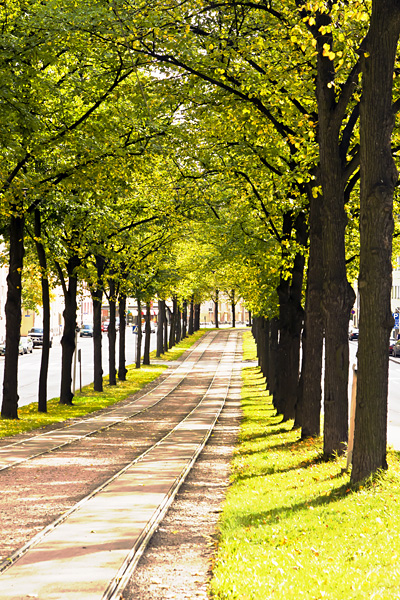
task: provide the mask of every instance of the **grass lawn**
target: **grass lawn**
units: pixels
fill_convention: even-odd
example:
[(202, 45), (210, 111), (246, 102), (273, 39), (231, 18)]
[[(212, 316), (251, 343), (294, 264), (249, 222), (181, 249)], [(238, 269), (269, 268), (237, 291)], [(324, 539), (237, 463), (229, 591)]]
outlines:
[[(37, 402), (22, 407), (18, 410), (19, 420), (12, 420), (0, 418), (0, 438), (30, 431), (51, 424), (82, 416), (114, 404), (119, 401), (124, 399), (133, 394), (158, 377), (168, 366), (158, 365), (143, 366), (138, 370), (132, 365), (127, 367), (127, 382), (118, 382), (117, 386), (108, 386), (108, 377), (104, 377), (104, 391), (101, 393), (93, 391), (93, 384), (83, 388), (82, 393), (76, 392), (73, 401), (73, 406), (59, 405), (59, 397), (48, 401), (48, 413), (41, 413), (37, 412)], [(181, 342), (162, 356), (161, 359), (169, 361), (175, 360), (196, 342), (208, 330), (201, 330)]]
[[(399, 453), (390, 450), (388, 457), (389, 469), (357, 489), (350, 488), (345, 457), (329, 462), (321, 462), (322, 440), (299, 441), (299, 431), (291, 431), (292, 422), (284, 423), (276, 416), (258, 368), (245, 368), (243, 372), (242, 406), (244, 415), (238, 444), (232, 466), (232, 479), (220, 521), (220, 540), (211, 583), (211, 597), (221, 599), (280, 599), (284, 600), (311, 599), (400, 599), (400, 474)], [(244, 352), (247, 359), (255, 351), (250, 332), (246, 330)]]

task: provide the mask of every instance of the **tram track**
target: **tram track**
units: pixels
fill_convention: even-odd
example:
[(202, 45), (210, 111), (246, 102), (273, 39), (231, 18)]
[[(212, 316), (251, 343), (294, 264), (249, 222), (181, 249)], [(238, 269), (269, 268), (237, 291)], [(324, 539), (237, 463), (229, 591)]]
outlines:
[[(207, 385), (198, 385), (201, 397), (193, 408), (169, 432), (105, 481), (99, 485), (62, 515), (51, 523), (1, 564), (0, 570), (6, 573), (13, 569), (10, 565), (18, 566), (20, 559), (37, 546), (61, 526), (103, 492), (127, 477), (131, 471), (140, 470), (142, 478), (151, 468), (151, 456), (157, 453), (156, 464), (164, 461), (163, 453), (173, 458), (177, 448), (188, 447), (192, 444), (192, 439), (198, 434), (195, 448), (191, 448), (189, 457), (174, 475), (173, 482), (164, 494), (163, 499), (152, 512), (152, 516), (142, 529), (131, 549), (109, 584), (103, 596), (104, 600), (113, 600), (122, 588), (123, 583), (130, 574), (149, 538), (175, 496), (180, 486), (207, 440), (221, 411), (229, 390), (231, 371), (227, 377), (225, 369), (232, 359), (232, 341), (229, 337), (217, 362), (213, 357), (214, 367), (212, 376), (207, 378)], [(188, 362), (185, 368), (187, 372), (174, 387), (174, 392), (188, 395), (184, 385), (200, 384), (200, 371), (209, 371), (210, 365), (205, 361), (200, 364), (215, 337), (199, 352), (199, 358), (191, 366)], [(5, 596), (0, 590), (0, 598), (22, 598), (25, 596)], [(59, 596), (69, 600), (75, 597), (71, 591), (65, 596)], [(79, 592), (79, 598), (92, 598), (100, 596), (83, 595)], [(2, 576), (0, 589), (4, 589), (4, 581)], [(41, 593), (38, 597), (48, 598), (57, 596), (45, 596)], [(207, 422), (207, 428), (203, 423), (204, 418)], [(192, 375), (192, 382), (190, 383), (189, 373)], [(187, 361), (192, 357), (192, 352)]]
[[(140, 414), (167, 399), (169, 395), (175, 392), (202, 358), (215, 337), (215, 332), (211, 332), (192, 349), (188, 357), (162, 382), (123, 407), (109, 410), (102, 415), (79, 420), (79, 422), (43, 433), (39, 433), (32, 436), (0, 447), (0, 471), (19, 464), (24, 461), (29, 460), (110, 428)], [(198, 355), (192, 365), (193, 355)]]

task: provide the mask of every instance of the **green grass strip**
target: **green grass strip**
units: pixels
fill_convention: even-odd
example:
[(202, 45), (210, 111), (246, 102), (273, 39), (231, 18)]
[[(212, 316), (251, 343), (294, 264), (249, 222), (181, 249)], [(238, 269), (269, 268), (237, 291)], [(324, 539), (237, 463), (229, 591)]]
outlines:
[[(212, 598), (233, 600), (342, 599), (387, 599), (400, 598), (400, 470), (399, 453), (392, 451), (388, 453), (389, 470), (356, 489), (349, 487), (349, 475), (345, 470), (345, 457), (327, 463), (321, 460), (322, 440), (299, 441), (299, 431), (291, 431), (292, 422), (284, 423), (275, 414), (270, 398), (265, 391), (265, 381), (257, 368), (244, 368), (243, 373), (242, 406), (243, 416), (239, 442), (233, 459), (231, 484), (220, 520), (220, 540), (211, 583)], [(250, 331), (244, 333), (246, 353), (251, 342)]]
[(0, 419), (0, 438), (26, 432), (52, 424), (83, 416), (111, 405), (130, 396), (158, 377), (168, 367), (161, 365), (154, 366), (142, 367), (138, 370), (133, 367), (128, 367), (127, 380), (123, 382), (118, 382), (117, 386), (110, 386), (105, 383), (103, 392), (95, 392), (92, 384), (83, 388), (81, 394), (79, 390), (74, 397), (72, 406), (68, 406), (59, 404), (59, 398), (53, 398), (47, 402), (47, 413), (38, 413), (36, 402), (22, 407), (18, 410), (19, 420)]
[[(127, 380), (123, 382), (118, 381), (117, 386), (108, 386), (108, 377), (104, 377), (104, 391), (100, 393), (93, 390), (93, 384), (84, 387), (81, 394), (78, 390), (74, 397), (72, 406), (59, 405), (59, 398), (50, 399), (47, 404), (48, 413), (38, 413), (36, 402), (22, 407), (18, 410), (19, 420), (12, 420), (0, 418), (0, 439), (20, 433), (28, 432), (52, 424), (83, 416), (112, 405), (117, 402), (125, 399), (139, 390), (162, 374), (169, 367), (161, 365), (142, 366), (139, 370), (132, 365), (127, 367)], [(160, 360), (172, 361), (178, 358), (209, 330), (203, 329), (188, 337), (162, 356)], [(155, 352), (150, 355), (155, 359)]]

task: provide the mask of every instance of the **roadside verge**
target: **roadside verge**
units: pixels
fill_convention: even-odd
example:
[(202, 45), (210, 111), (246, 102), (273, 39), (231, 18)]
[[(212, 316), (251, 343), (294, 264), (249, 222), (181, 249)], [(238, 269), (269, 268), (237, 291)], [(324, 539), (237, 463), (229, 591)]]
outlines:
[[(393, 598), (398, 594), (400, 575), (400, 542), (397, 534), (400, 524), (400, 507), (399, 503), (400, 475), (399, 453), (388, 452), (389, 470), (356, 489), (350, 488), (345, 457), (329, 462), (321, 461), (322, 439), (299, 441), (299, 432), (292, 430), (293, 422), (281, 423), (281, 416), (276, 416), (271, 400), (265, 390), (265, 381), (257, 366), (243, 370), (242, 408), (244, 415), (232, 465), (231, 483), (220, 519), (220, 537), (211, 586), (212, 598), (250, 598), (254, 600), (298, 598)], [(245, 344), (251, 344), (250, 332), (244, 332)]]

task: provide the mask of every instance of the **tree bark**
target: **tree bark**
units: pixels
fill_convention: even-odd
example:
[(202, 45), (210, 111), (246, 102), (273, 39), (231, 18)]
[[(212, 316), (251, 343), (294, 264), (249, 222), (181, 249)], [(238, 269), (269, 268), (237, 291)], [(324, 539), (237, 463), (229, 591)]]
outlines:
[(141, 305), (141, 301), (139, 297), (137, 297), (137, 305), (138, 321), (137, 338), (136, 361), (136, 368), (140, 370), (141, 364), (141, 355), (142, 333), (142, 318)]
[(165, 310), (164, 301), (158, 300), (158, 310), (157, 333), (157, 345), (156, 356), (159, 357), (163, 354), (164, 349), (164, 345), (163, 336), (164, 328)]
[(198, 331), (200, 328), (200, 312), (201, 306), (199, 303), (195, 303), (194, 308), (194, 331)]
[(268, 390), (269, 370), (269, 345), (270, 327), (270, 323), (268, 319), (261, 317), (260, 320), (260, 333), (259, 337), (260, 359), (260, 366), (262, 373), (266, 379), (266, 386)]
[(188, 334), (191, 335), (193, 334), (194, 330), (194, 298), (192, 295), (190, 303), (189, 320)]
[(34, 214), (35, 222), (34, 228), (35, 234), (35, 242), (41, 273), (42, 302), (43, 308), (43, 341), (41, 357), (41, 362), (39, 378), (38, 399), (38, 412), (47, 412), (47, 382), (49, 359), (50, 337), (50, 297), (49, 284), (47, 274), (47, 263), (45, 251), (41, 238), (41, 215), (39, 209), (36, 209)]
[(119, 305), (118, 309), (119, 319), (119, 352), (118, 375), (118, 379), (121, 381), (126, 381), (127, 370), (126, 367), (126, 298), (125, 294), (120, 294), (119, 299)]
[(175, 341), (177, 345), (181, 340), (182, 338), (182, 314), (178, 303), (177, 307), (176, 324)]
[(175, 295), (172, 300), (173, 304), (173, 308), (172, 310), (170, 322), (169, 341), (169, 349), (170, 349), (175, 345), (176, 331), (177, 309), (177, 299)]
[[(298, 392), (300, 353), (300, 338), (303, 322), (303, 309), (301, 304), (302, 296), (302, 289), (305, 261), (303, 253), (298, 252), (295, 257), (292, 270), (291, 280), (285, 279), (286, 275), (282, 275), (278, 289), (279, 305), (279, 328), (280, 334), (278, 352), (276, 406), (278, 412), (282, 414), (284, 420), (294, 419)], [(294, 222), (297, 242), (305, 247), (307, 239), (307, 227), (304, 213), (299, 213)], [(292, 227), (292, 215), (288, 212), (284, 217), (284, 232), (286, 237), (290, 235), (290, 231)]]
[(151, 307), (150, 302), (146, 302), (145, 330), (144, 354), (143, 355), (143, 365), (150, 365), (150, 349), (151, 327)]
[(163, 329), (163, 335), (164, 353), (168, 353), (168, 327), (167, 308), (166, 301), (163, 301), (164, 312)]
[(351, 481), (359, 482), (381, 468), (386, 469), (388, 368), (388, 342), (393, 323), (390, 300), (392, 283), (393, 194), (397, 181), (397, 172), (392, 155), (391, 140), (394, 123), (392, 104), (393, 73), (400, 28), (400, 6), (398, 0), (388, 0), (384, 3), (373, 0), (370, 28), (362, 49), (363, 92), (360, 113), (361, 189), (360, 212), (360, 271), (359, 275), (360, 313), (357, 384), (357, 396)]
[(187, 336), (187, 300), (184, 300), (183, 302), (182, 319), (182, 334), (181, 338), (182, 340), (186, 338)]
[(109, 385), (114, 387), (117, 383), (116, 376), (116, 298), (115, 281), (111, 278), (109, 281), (109, 307), (110, 315), (107, 333), (109, 345)]
[(7, 278), (7, 298), (5, 307), (6, 325), (6, 343), (3, 388), (3, 397), (1, 413), (2, 417), (8, 419), (18, 419), (18, 369), (19, 345), (21, 322), (21, 275), (23, 266), (24, 248), (24, 217), (12, 214), (10, 218), (9, 234), (10, 244), (9, 272)]
[(253, 323), (252, 333), (256, 344), (256, 349), (258, 366), (262, 371), (262, 356), (261, 341), (262, 317), (260, 316), (256, 316)]
[(219, 299), (219, 290), (217, 290), (215, 291), (214, 310), (214, 315), (215, 327), (218, 328), (219, 328), (219, 313), (218, 309)]
[(236, 326), (236, 321), (235, 308), (236, 304), (235, 299), (235, 290), (232, 290), (231, 301), (232, 320), (232, 327), (235, 328)]
[(355, 298), (354, 293), (347, 279), (345, 248), (345, 231), (347, 223), (344, 194), (346, 181), (340, 144), (341, 129), (347, 106), (343, 101), (339, 107), (336, 98), (336, 87), (331, 85), (335, 78), (334, 62), (326, 55), (325, 46), (332, 47), (332, 23), (330, 14), (321, 13), (317, 18), (317, 90), (320, 170), (324, 207), (323, 230), (324, 296), (323, 305), (325, 316), (325, 367), (324, 390), (324, 455), (329, 458), (336, 453), (341, 454), (345, 451), (348, 435), (348, 375), (349, 361), (348, 338), (348, 325), (350, 313)]
[(269, 353), (269, 379), (267, 383), (267, 388), (269, 392), (273, 398), (273, 403), (275, 407), (276, 404), (277, 376), (278, 354), (278, 335), (279, 331), (277, 318), (270, 319)]
[(93, 339), (94, 373), (94, 391), (103, 392), (103, 379), (102, 356), (102, 342), (101, 319), (101, 310), (103, 294), (103, 280), (105, 268), (105, 261), (104, 256), (96, 255), (95, 260), (97, 277), (96, 288), (92, 291), (93, 313)]
[(76, 320), (77, 306), (77, 279), (76, 270), (81, 262), (79, 257), (74, 256), (69, 259), (67, 263), (68, 283), (68, 289), (67, 287), (60, 267), (58, 267), (64, 293), (64, 298), (65, 306), (63, 314), (64, 320), (64, 328), (61, 340), (62, 352), (61, 380), (60, 393), (60, 404), (67, 405), (72, 405), (72, 400), (74, 395), (72, 391), (72, 365), (73, 357), (76, 345), (76, 332), (77, 324)]
[(309, 234), (309, 254), (304, 326), (302, 336), (302, 366), (296, 414), (296, 421), (302, 428), (301, 438), (316, 437), (321, 434), (321, 410), (322, 388), (321, 384), (324, 322), (322, 310), (323, 290), (322, 236), (322, 197), (318, 195), (315, 199), (310, 193)]

